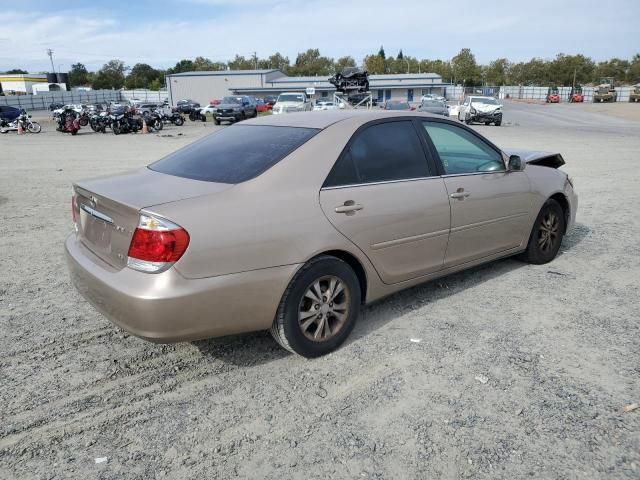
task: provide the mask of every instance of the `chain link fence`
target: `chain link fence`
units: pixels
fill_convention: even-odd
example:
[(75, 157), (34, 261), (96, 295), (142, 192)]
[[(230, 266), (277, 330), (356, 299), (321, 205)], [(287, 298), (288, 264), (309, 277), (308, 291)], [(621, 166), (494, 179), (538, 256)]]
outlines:
[[(548, 87), (532, 86), (488, 86), (474, 87), (448, 86), (446, 89), (446, 96), (449, 101), (462, 101), (465, 96), (474, 95), (491, 96), (502, 99), (528, 100), (538, 102), (546, 102), (546, 98), (548, 93)], [(616, 87), (617, 97), (617, 102), (628, 102), (630, 94), (634, 88), (630, 86), (625, 86), (621, 87)], [(592, 102), (595, 87), (583, 87), (582, 92), (584, 98), (584, 102)], [(571, 89), (571, 87), (558, 87), (561, 102), (568, 102)]]
[(135, 99), (151, 103), (161, 103), (165, 101), (168, 96), (166, 91), (137, 90), (93, 90), (87, 91), (76, 90), (72, 91), (41, 92), (36, 95), (28, 95), (0, 96), (0, 105), (9, 106), (24, 109), (28, 111), (37, 110), (48, 110), (51, 104), (107, 104), (113, 102), (131, 101)]

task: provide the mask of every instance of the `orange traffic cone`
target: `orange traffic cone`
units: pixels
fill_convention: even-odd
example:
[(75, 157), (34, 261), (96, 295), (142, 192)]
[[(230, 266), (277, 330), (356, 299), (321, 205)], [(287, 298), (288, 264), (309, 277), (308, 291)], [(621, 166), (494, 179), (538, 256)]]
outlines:
[(20, 121), (18, 121), (18, 128), (17, 133), (18, 135), (22, 135), (24, 134), (24, 130)]
[(149, 132), (149, 130), (145, 119), (143, 115), (143, 122), (142, 133), (144, 134), (148, 134)]

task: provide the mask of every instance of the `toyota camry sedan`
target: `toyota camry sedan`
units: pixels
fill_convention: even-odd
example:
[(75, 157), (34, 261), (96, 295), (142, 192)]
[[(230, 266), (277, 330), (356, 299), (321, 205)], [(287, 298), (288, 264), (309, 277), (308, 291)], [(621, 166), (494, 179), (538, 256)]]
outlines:
[(578, 204), (572, 181), (560, 168), (565, 162), (559, 153), (502, 150), (468, 126), (426, 113), (349, 110), (333, 110), (258, 118), (217, 131), (139, 170), (74, 183), (72, 201), (74, 231), (66, 241), (66, 253), (73, 282), (82, 295), (110, 320), (135, 335), (156, 342), (178, 342), (269, 329), (282, 347), (306, 357), (316, 357), (336, 349), (351, 333), (362, 305), (413, 285), (514, 254), (535, 265), (552, 261), (558, 252), (564, 235), (573, 226)]

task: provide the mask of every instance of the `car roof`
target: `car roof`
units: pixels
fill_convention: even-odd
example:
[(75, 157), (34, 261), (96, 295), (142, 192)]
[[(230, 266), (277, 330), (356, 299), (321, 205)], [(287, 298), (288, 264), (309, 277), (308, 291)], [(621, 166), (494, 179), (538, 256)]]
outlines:
[(375, 120), (387, 118), (416, 116), (417, 117), (434, 118), (441, 119), (441, 116), (424, 113), (425, 112), (416, 113), (408, 111), (392, 111), (380, 109), (369, 110), (359, 109), (349, 109), (341, 110), (330, 110), (301, 112), (278, 115), (271, 115), (260, 117), (242, 122), (244, 124), (259, 125), (282, 126), (323, 129), (338, 122), (354, 118), (359, 118), (362, 124)]

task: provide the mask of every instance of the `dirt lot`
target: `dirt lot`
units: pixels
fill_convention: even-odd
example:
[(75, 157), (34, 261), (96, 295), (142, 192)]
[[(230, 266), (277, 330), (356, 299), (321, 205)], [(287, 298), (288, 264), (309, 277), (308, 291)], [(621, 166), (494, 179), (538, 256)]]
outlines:
[(576, 229), (566, 237), (559, 257), (549, 265), (533, 266), (508, 259), (405, 291), (366, 308), (348, 343), (337, 352), (310, 362), (281, 350), (266, 333), (165, 346), (146, 343), (115, 328), (81, 299), (69, 283), (63, 256), (63, 239), (71, 232), (70, 185), (73, 180), (141, 166), (213, 129), (212, 123), (174, 127), (161, 132), (174, 136), (92, 134), (85, 129), (76, 137), (55, 132), (49, 123), (41, 135), (0, 135), (0, 382), (0, 479), (298, 478), (443, 479), (545, 478), (562, 479), (640, 478), (640, 409), (622, 414), (623, 406), (640, 401), (640, 216), (637, 209), (640, 178), (640, 122), (616, 118), (624, 105), (601, 106), (507, 104), (503, 127), (476, 127), (501, 146), (562, 151), (581, 198)]

